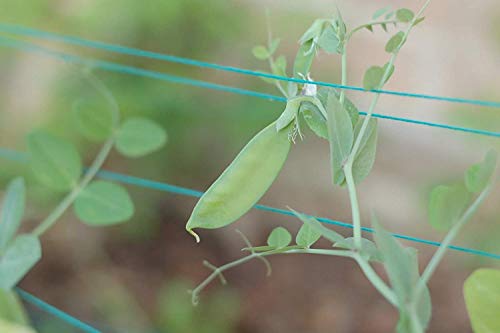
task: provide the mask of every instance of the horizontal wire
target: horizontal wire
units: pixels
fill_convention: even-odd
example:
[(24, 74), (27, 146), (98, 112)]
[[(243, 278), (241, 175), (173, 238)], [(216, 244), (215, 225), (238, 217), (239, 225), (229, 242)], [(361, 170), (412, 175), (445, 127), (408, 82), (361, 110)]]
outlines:
[[(76, 45), (91, 48), (105, 50), (111, 52), (140, 57), (187, 65), (231, 72), (253, 76), (305, 84), (311, 84), (342, 89), (367, 92), (364, 88), (356, 86), (338, 84), (320, 81), (313, 81), (282, 76), (229, 66), (212, 63), (176, 56), (159, 53), (120, 45), (84, 39), (79, 37), (59, 34), (40, 30), (22, 26), (0, 23), (0, 31), (13, 34), (34, 37)], [(500, 102), (461, 98), (448, 97), (433, 95), (387, 90), (369, 90), (368, 92), (392, 95), (404, 97), (425, 99), (465, 104), (500, 108)]]
[[(166, 183), (156, 181), (105, 170), (102, 170), (97, 173), (98, 178), (119, 182), (125, 184), (166, 192), (173, 193), (185, 196), (197, 197), (201, 197), (204, 192), (199, 191)], [(451, 245), (448, 248), (453, 250), (490, 258), (500, 260), (500, 254), (497, 254), (475, 249)], [(4, 148), (0, 148), (0, 158), (4, 158), (17, 161), (22, 163), (27, 162), (26, 154), (24, 153)], [(413, 242), (439, 247), (442, 243), (429, 240), (401, 234), (393, 233), (392, 235), (398, 238), (407, 240)], [(296, 217), (291, 211), (265, 205), (257, 204), (254, 208), (265, 211), (288, 216)], [(311, 216), (323, 223), (352, 229), (353, 225), (349, 223), (334, 220), (323, 217)], [(375, 231), (371, 228), (362, 226), (362, 230), (371, 233)]]
[(34, 305), (48, 313), (66, 322), (76, 328), (84, 332), (89, 333), (101, 333), (101, 331), (85, 323), (78, 319), (55, 307), (35, 296), (17, 287), (16, 286), (15, 290), (23, 300)]
[[(0, 35), (0, 46), (12, 47), (26, 51), (40, 53), (69, 62), (90, 66), (104, 70), (126, 74), (140, 76), (159, 80), (169, 82), (228, 92), (274, 101), (283, 102), (288, 100), (283, 97), (249, 90), (217, 84), (205, 81), (186, 78), (130, 66), (122, 65), (117, 63), (88, 58), (81, 57), (48, 49), (35, 44), (5, 37)], [(405, 118), (373, 113), (372, 116), (377, 118), (439, 128), (493, 137), (500, 137), (500, 132), (495, 132), (458, 126), (448, 125)], [(361, 116), (367, 113), (360, 111)]]

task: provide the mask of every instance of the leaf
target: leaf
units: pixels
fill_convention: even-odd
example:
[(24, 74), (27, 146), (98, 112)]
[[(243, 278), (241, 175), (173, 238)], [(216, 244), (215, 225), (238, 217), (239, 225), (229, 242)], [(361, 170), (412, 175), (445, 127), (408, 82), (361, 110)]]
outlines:
[[(353, 174), (354, 181), (357, 185), (368, 176), (372, 169), (375, 161), (376, 155), (377, 142), (378, 132), (377, 120), (372, 118), (369, 121), (369, 122), (361, 142), (359, 150), (355, 157), (352, 170)], [(355, 129), (355, 137), (357, 137), (361, 128), (364, 119), (360, 119)]]
[[(394, 65), (391, 65), (391, 66), (386, 79), (385, 82), (386, 82), (391, 78), (393, 74), (395, 69)], [(383, 66), (382, 70), (383, 68), (384, 73), (385, 73), (389, 65), (389, 63), (387, 63)]]
[(373, 66), (369, 68), (366, 70), (363, 81), (363, 86), (365, 90), (374, 90), (378, 88), (381, 82), (384, 72), (383, 68), (379, 66)]
[(286, 77), (287, 75), (286, 73), (287, 61), (285, 56), (281, 55), (274, 61), (272, 68), (273, 74)]
[(365, 28), (371, 32), (373, 32), (373, 26), (371, 25), (367, 25)]
[(77, 184), (82, 172), (81, 159), (75, 147), (71, 144), (42, 131), (37, 131), (28, 135), (27, 140), (30, 159), (30, 165), (38, 181), (44, 185), (54, 190), (63, 192), (71, 189)]
[(255, 46), (252, 50), (253, 55), (258, 59), (261, 60), (265, 60), (269, 58), (271, 54), (270, 53), (264, 46), (260, 45), (259, 46)]
[(405, 304), (410, 299), (414, 285), (413, 280), (413, 274), (412, 263), (407, 252), (394, 237), (381, 226), (374, 216), (372, 219), (372, 224), (375, 232), (374, 235), (374, 239), (378, 249), (382, 255), (384, 266), (392, 286), (400, 305)]
[(331, 25), (327, 25), (325, 29), (322, 32), (319, 38), (317, 43), (321, 49), (322, 49), (328, 53), (339, 53), (339, 46), (340, 42), (334, 29)]
[(292, 239), (292, 237), (288, 231), (284, 228), (282, 227), (278, 227), (273, 230), (269, 236), (267, 241), (268, 245), (274, 248), (278, 249), (283, 248), (289, 245)]
[(316, 52), (315, 47), (312, 40), (311, 40), (301, 45), (297, 53), (294, 64), (294, 78), (300, 78), (301, 73), (305, 77), (309, 73), (312, 62)]
[(392, 11), (388, 13), (387, 13), (384, 18), (386, 19), (384, 20), (388, 20), (392, 18), (391, 17), (394, 15), (394, 12)]
[(496, 269), (489, 269), (483, 268), (475, 271), (472, 275), (468, 277), (464, 284), (464, 294), (467, 310), (471, 321), (472, 327), (475, 333), (487, 333), (500, 332), (500, 318), (499, 314), (500, 308), (500, 270)]
[(321, 113), (317, 107), (313, 103), (309, 102), (303, 102), (299, 110), (303, 116), (306, 123), (313, 132), (318, 136), (325, 139), (328, 139), (328, 132), (327, 125), (326, 121)]
[(332, 174), (333, 183), (340, 185), (343, 181), (345, 177), (343, 171), (343, 164), (350, 154), (354, 138), (353, 130), (351, 120), (348, 113), (338, 100), (334, 94), (330, 94), (328, 98), (328, 103), (326, 108), (328, 117), (327, 122), (330, 146), (330, 151)]
[(287, 87), (288, 96), (290, 97), (294, 97), (296, 96), (298, 91), (298, 87), (297, 83), (293, 82), (288, 82)]
[(0, 260), (0, 288), (8, 290), (14, 287), (25, 275), (41, 258), (41, 247), (38, 238), (32, 235), (23, 234), (16, 237), (9, 246), (8, 246)]
[(105, 226), (123, 222), (131, 218), (134, 212), (134, 205), (128, 193), (124, 187), (110, 182), (102, 181), (94, 181), (81, 192), (76, 199), (74, 205), (74, 210), (77, 217), (85, 223), (92, 226)]
[(19, 324), (10, 322), (2, 318), (0, 318), (0, 332), (11, 333), (36, 333), (32, 328)]
[(416, 20), (415, 21), (413, 24), (413, 28), (414, 27), (420, 23), (425, 20), (425, 17), (421, 17)]
[(73, 105), (72, 112), (73, 121), (75, 122), (78, 131), (86, 138), (91, 141), (98, 142), (102, 142), (111, 136), (113, 125), (113, 115), (110, 109), (106, 107), (101, 107), (86, 100), (77, 100)]
[[(359, 112), (357, 108), (351, 100), (346, 96), (344, 96), (344, 103), (343, 105), (345, 109), (348, 113), (353, 127), (357, 124), (359, 117)], [(341, 90), (337, 90), (332, 88), (324, 87), (322, 87), (326, 89), (320, 89), (318, 92), (318, 98), (324, 102), (325, 107), (326, 107), (328, 98), (328, 94), (332, 92), (337, 98), (340, 102), (340, 94)], [(325, 91), (329, 91), (329, 92), (325, 94)]]
[(494, 150), (490, 150), (486, 155), (482, 163), (476, 164), (472, 166), (466, 171), (465, 176), (465, 184), (468, 190), (473, 193), (478, 193), (482, 191), (488, 185), (495, 170), (497, 159), (497, 155)]
[(414, 17), (414, 13), (410, 10), (405, 8), (403, 8), (396, 11), (396, 18), (401, 22), (406, 23), (412, 21)]
[(135, 117), (129, 119), (124, 123), (122, 124), (117, 133), (116, 140), (116, 149), (124, 156), (132, 158), (143, 156), (158, 150), (167, 142), (167, 135), (164, 129), (154, 122), (146, 118)]
[(299, 218), (303, 223), (308, 225), (322, 236), (327, 239), (333, 243), (341, 242), (345, 238), (333, 230), (325, 227), (325, 226), (313, 217), (300, 213), (292, 209), (290, 209), (298, 219)]
[(385, 51), (389, 53), (392, 53), (398, 50), (401, 46), (403, 42), (403, 39), (405, 35), (402, 31), (401, 31), (397, 33), (392, 37), (390, 39), (387, 43), (385, 47)]
[(318, 19), (313, 22), (313, 23), (308, 29), (301, 37), (299, 40), (299, 44), (303, 45), (304, 44), (310, 42), (312, 42), (313, 39), (317, 39), (320, 35), (322, 30), (323, 25), (325, 21), (324, 19)]
[(429, 222), (435, 229), (444, 231), (449, 229), (451, 227), (458, 221), (465, 209), (470, 199), (470, 195), (462, 182), (451, 186), (443, 185), (439, 185), (432, 190), (430, 197), (428, 213), (429, 217)]
[[(378, 261), (382, 261), (382, 256), (374, 243), (366, 238), (361, 238), (361, 248), (360, 252), (361, 256), (368, 260)], [(357, 250), (354, 241), (354, 237), (348, 237), (341, 241), (334, 244), (334, 247), (336, 247), (353, 250)]]
[(288, 99), (285, 109), (281, 115), (276, 122), (276, 127), (277, 131), (279, 131), (285, 128), (296, 118), (301, 102), (301, 100), (297, 98)]
[(20, 177), (13, 179), (8, 185), (5, 196), (3, 201), (2, 208), (0, 215), (0, 253), (3, 251), (19, 229), (24, 212), (25, 204), (25, 188), (24, 179)]
[(281, 40), (278, 38), (277, 38), (272, 41), (270, 46), (269, 49), (269, 54), (272, 55), (275, 53), (279, 45)]
[(375, 19), (379, 18), (380, 17), (390, 10), (390, 6), (379, 9), (373, 14), (372, 18)]
[(311, 224), (304, 223), (299, 230), (299, 231), (296, 236), (296, 244), (302, 247), (307, 248), (308, 248), (318, 241), (321, 236), (321, 232), (320, 232), (315, 228), (310, 225)]
[(12, 290), (5, 290), (0, 288), (0, 318), (8, 321), (12, 323), (24, 324), (28, 324), (28, 318), (21, 301), (18, 296), (16, 292)]
[(387, 25), (386, 23), (382, 23), (381, 25), (382, 29), (386, 32), (388, 32)]

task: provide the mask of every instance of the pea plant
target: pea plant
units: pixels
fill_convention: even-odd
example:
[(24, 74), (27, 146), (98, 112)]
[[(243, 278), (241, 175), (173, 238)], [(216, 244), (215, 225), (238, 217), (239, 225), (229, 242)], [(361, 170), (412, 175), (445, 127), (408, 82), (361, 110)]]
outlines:
[[(393, 74), (395, 60), (413, 28), (424, 20), (423, 13), (429, 4), (428, 0), (417, 13), (404, 8), (393, 11), (387, 8), (377, 11), (370, 22), (349, 30), (339, 11), (332, 18), (315, 20), (299, 40), (300, 45), (293, 66), (293, 79), (307, 79), (306, 83), (288, 82), (265, 78), (287, 98), (287, 104), (280, 117), (262, 130), (244, 147), (234, 160), (198, 201), (185, 227), (199, 242), (201, 238), (192, 230), (197, 228), (214, 229), (231, 224), (252, 208), (272, 184), (285, 162), (292, 145), (298, 138), (302, 139), (305, 125), (318, 137), (328, 140), (330, 149), (330, 166), (333, 185), (347, 188), (352, 211), (353, 235), (347, 238), (326, 227), (313, 217), (290, 209), (302, 224), (292, 245), (292, 235), (282, 226), (270, 232), (266, 245), (254, 246), (240, 233), (246, 245), (247, 256), (219, 267), (204, 262), (213, 272), (192, 291), (192, 300), (195, 305), (203, 289), (217, 277), (225, 284), (224, 271), (254, 259), (261, 259), (270, 268), (267, 257), (279, 254), (309, 254), (346, 257), (355, 261), (371, 283), (389, 303), (398, 310), (400, 318), (395, 331), (417, 333), (426, 331), (431, 317), (431, 299), (427, 284), (441, 261), (448, 247), (491, 191), (497, 156), (494, 151), (489, 151), (483, 161), (470, 167), (462, 178), (450, 184), (440, 185), (431, 191), (428, 209), (429, 223), (435, 229), (447, 232), (440, 246), (421, 274), (418, 265), (417, 249), (401, 245), (383, 226), (373, 213), (371, 221), (374, 231), (373, 240), (363, 237), (356, 185), (368, 176), (375, 161), (378, 131), (377, 121), (372, 116), (380, 96), (379, 92)], [(385, 50), (390, 56), (388, 63), (368, 67), (363, 78), (364, 89), (373, 93), (373, 99), (365, 117), (360, 117), (358, 109), (342, 89), (318, 88), (311, 81), (310, 69), (316, 54), (321, 51), (339, 56), (341, 65), (341, 85), (347, 85), (347, 53), (349, 42), (354, 35), (364, 30), (372, 32), (376, 29), (387, 31), (394, 27), (396, 31), (385, 45)], [(280, 41), (269, 34), (267, 46), (257, 46), (252, 51), (257, 58), (268, 62), (274, 75), (287, 76), (287, 61), (283, 55), (275, 57)], [(321, 236), (333, 244), (333, 248), (312, 248)], [(386, 282), (374, 269), (374, 265), (383, 265), (390, 283)], [(477, 332), (491, 332), (478, 329)]]
[(56, 136), (44, 130), (35, 130), (27, 136), (27, 161), (34, 177), (47, 193), (53, 192), (64, 197), (54, 210), (29, 232), (19, 232), (25, 208), (26, 187), (23, 177), (15, 178), (8, 184), (4, 198), (0, 218), (0, 302), (3, 309), (21, 309), (13, 304), (16, 300), (11, 290), (33, 267), (42, 257), (40, 239), (61, 217), (72, 206), (76, 216), (84, 223), (90, 226), (107, 226), (121, 223), (131, 218), (134, 213), (134, 205), (129, 194), (125, 188), (113, 182), (94, 179), (114, 147), (121, 155), (131, 158), (141, 157), (155, 151), (163, 146), (167, 140), (166, 131), (152, 120), (140, 117), (129, 118), (121, 122), (119, 105), (109, 90), (87, 69), (83, 74), (84, 78), (98, 94), (98, 100), (88, 99), (77, 100), (73, 105), (71, 116), (75, 130), (92, 143), (102, 145), (94, 160), (88, 168), (83, 168), (81, 158), (76, 147), (67, 140)]

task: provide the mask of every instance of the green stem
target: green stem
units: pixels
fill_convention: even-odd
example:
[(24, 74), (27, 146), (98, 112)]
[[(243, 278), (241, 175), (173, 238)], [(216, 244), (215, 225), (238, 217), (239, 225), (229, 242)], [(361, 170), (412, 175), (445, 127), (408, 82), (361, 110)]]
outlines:
[(119, 122), (119, 108), (114, 98), (107, 88), (96, 78), (89, 72), (84, 74), (89, 81), (108, 101), (111, 107), (113, 123), (113, 132), (110, 138), (104, 143), (95, 159), (82, 178), (79, 184), (74, 187), (73, 189), (45, 219), (32, 231), (32, 234), (39, 237), (57, 222), (57, 221), (71, 205), (76, 199), (80, 193), (90, 182), (101, 168), (114, 145), (115, 137), (114, 132)]
[(396, 24), (400, 22), (396, 20), (382, 20), (384, 21), (380, 21), (364, 24), (359, 26), (354, 29), (346, 36), (346, 40), (350, 40), (350, 39), (354, 34), (355, 33), (368, 27), (369, 26), (381, 25), (386, 24)]
[[(342, 87), (347, 85), (347, 55), (346, 44), (344, 44), (344, 46), (341, 59), (341, 73), (342, 71), (341, 83)], [(340, 104), (343, 105), (345, 97), (345, 93), (344, 89), (341, 89), (340, 96)]]
[(371, 266), (368, 261), (367, 261), (357, 252), (353, 257), (356, 261), (362, 270), (365, 275), (375, 288), (389, 301), (392, 305), (397, 306), (397, 300), (395, 294), (374, 270)]
[(491, 190), (491, 184), (481, 192), (481, 193), (472, 204), (465, 212), (461, 217), (457, 223), (452, 227), (443, 240), (440, 246), (431, 259), (418, 282), (417, 286), (415, 290), (415, 303), (418, 304), (418, 300), (423, 290), (427, 284), (438, 265), (440, 263), (448, 248), (460, 230), (472, 216), (479, 206), (484, 200), (487, 196)]

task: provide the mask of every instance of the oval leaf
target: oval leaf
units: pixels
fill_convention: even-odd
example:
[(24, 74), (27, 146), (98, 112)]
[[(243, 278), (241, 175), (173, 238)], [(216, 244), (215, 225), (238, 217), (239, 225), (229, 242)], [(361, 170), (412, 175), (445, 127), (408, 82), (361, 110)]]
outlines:
[(79, 100), (73, 104), (72, 115), (78, 131), (86, 138), (91, 141), (98, 142), (102, 142), (109, 138), (112, 132), (113, 122), (113, 116), (111, 110), (107, 107), (103, 107), (86, 100)]
[(329, 24), (322, 32), (318, 40), (318, 43), (319, 47), (328, 53), (339, 53), (339, 46), (340, 42), (337, 36), (336, 32), (333, 27)]
[(299, 230), (299, 231), (296, 236), (296, 244), (300, 246), (305, 248), (309, 248), (312, 245), (317, 241), (318, 241), (321, 236), (321, 233), (316, 229), (309, 224), (304, 223)]
[(74, 210), (79, 219), (85, 223), (92, 226), (105, 226), (123, 222), (131, 218), (134, 212), (134, 205), (126, 189), (119, 185), (103, 181), (94, 181), (83, 190), (78, 196), (74, 204)]
[(366, 70), (363, 80), (363, 85), (364, 89), (369, 90), (373, 90), (378, 88), (380, 84), (384, 74), (384, 69), (381, 67), (377, 66), (373, 66), (369, 68)]
[(465, 178), (465, 183), (468, 190), (473, 193), (479, 193), (487, 186), (496, 167), (497, 155), (494, 150), (490, 150), (487, 154), (482, 163), (477, 164), (472, 166), (466, 171)]
[(211, 229), (223, 227), (235, 221), (252, 208), (272, 184), (279, 173), (288, 155), (291, 146), (288, 136), (288, 131), (284, 130), (277, 132), (275, 121), (254, 137), (242, 150), (234, 160), (204, 194), (197, 203), (185, 228), (194, 235), (193, 228), (206, 228)]
[(404, 35), (404, 33), (400, 31), (401, 32), (396, 33), (387, 43), (385, 47), (385, 51), (389, 53), (392, 53), (399, 49), (403, 41)]
[(38, 238), (32, 235), (18, 235), (7, 248), (0, 260), (0, 288), (8, 290), (14, 287), (39, 260), (41, 257), (41, 247)]
[(14, 236), (19, 228), (24, 211), (25, 203), (25, 187), (23, 178), (19, 177), (10, 182), (7, 188), (6, 194), (4, 198), (0, 215), (0, 253), (5, 249), (9, 242)]
[(295, 59), (294, 64), (294, 78), (301, 78), (306, 77), (310, 71), (311, 66), (313, 60), (316, 53), (316, 49), (313, 40), (309, 40), (300, 46)]
[[(377, 144), (378, 133), (377, 120), (372, 118), (371, 118), (366, 129), (359, 148), (353, 163), (352, 173), (353, 173), (354, 182), (358, 184), (368, 176), (374, 164), (376, 156), (376, 152)], [(355, 130), (356, 136), (357, 136), (359, 132), (362, 125), (363, 120), (359, 120)]]
[(500, 270), (490, 269), (478, 269), (468, 278), (464, 284), (464, 296), (471, 323), (475, 333), (487, 333), (500, 332)]
[(429, 223), (438, 230), (447, 230), (457, 222), (464, 211), (469, 201), (470, 197), (469, 193), (463, 184), (460, 183), (452, 186), (440, 185), (434, 188), (431, 193), (430, 198), (428, 216), (429, 214)]
[(292, 209), (290, 209), (296, 217), (300, 219), (304, 224), (315, 230), (322, 236), (330, 241), (334, 244), (340, 242), (344, 240), (344, 237), (333, 230), (326, 227), (315, 218), (298, 212)]
[(409, 22), (414, 19), (414, 14), (411, 10), (404, 8), (403, 8), (396, 11), (396, 18), (401, 22), (405, 22), (403, 23)]
[(269, 52), (264, 46), (261, 45), (254, 47), (252, 50), (253, 55), (258, 59), (260, 60), (264, 60), (270, 57), (271, 54)]
[(30, 134), (27, 139), (29, 155), (30, 155), (30, 164), (36, 178), (44, 185), (56, 191), (67, 191), (73, 188), (77, 183), (81, 175), (82, 169), (80, 157), (76, 149), (73, 145), (58, 138), (42, 131), (37, 131)]
[(116, 138), (116, 148), (123, 156), (134, 158), (143, 156), (153, 152), (161, 148), (167, 142), (167, 135), (164, 129), (154, 122), (146, 118), (137, 118), (129, 118), (119, 129)]
[(277, 249), (283, 248), (289, 245), (292, 239), (291, 235), (290, 234), (285, 228), (281, 227), (276, 227), (271, 233), (268, 238), (267, 242), (270, 247)]

